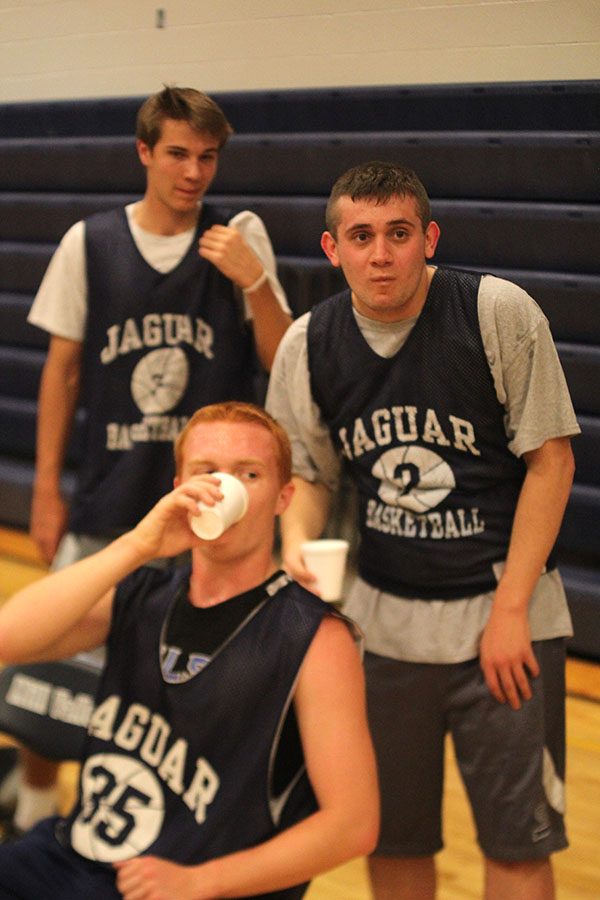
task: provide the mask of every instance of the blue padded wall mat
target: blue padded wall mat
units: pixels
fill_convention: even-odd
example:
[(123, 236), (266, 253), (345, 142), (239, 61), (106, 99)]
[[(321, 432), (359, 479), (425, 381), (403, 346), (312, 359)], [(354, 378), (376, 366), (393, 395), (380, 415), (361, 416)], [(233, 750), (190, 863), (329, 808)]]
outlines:
[[(33, 468), (29, 460), (2, 456), (0, 460), (0, 478), (2, 506), (2, 524), (16, 528), (24, 529), (28, 528), (33, 476)], [(66, 470), (63, 479), (64, 491), (67, 498), (72, 494), (75, 481), (74, 473), (70, 470)]]
[(40, 191), (84, 192), (88, 190), (97, 192), (100, 184), (103, 192), (128, 191), (143, 194), (145, 184), (144, 171), (137, 156), (134, 137), (130, 136), (51, 138), (10, 138), (0, 139), (0, 190), (5, 191), (17, 190)]
[[(0, 431), (0, 453), (24, 459), (34, 460), (35, 447), (37, 408), (37, 400), (0, 395), (0, 420), (2, 424)], [(83, 410), (78, 410), (71, 439), (67, 451), (67, 459), (69, 463), (74, 464), (81, 458), (82, 434), (85, 421), (85, 414)]]
[(94, 213), (113, 209), (138, 199), (138, 195), (87, 193), (66, 194), (60, 193), (28, 193), (6, 192), (0, 194), (0, 239), (21, 242), (58, 242), (67, 229), (78, 220)]
[(37, 402), (33, 400), (0, 395), (0, 420), (2, 424), (0, 431), (0, 453), (17, 456), (22, 459), (34, 459), (36, 428)]
[(2, 374), (2, 395), (30, 400), (36, 400), (38, 395), (39, 382), (46, 353), (40, 350), (19, 348), (0, 344), (0, 370)]
[[(581, 430), (581, 434), (572, 440), (572, 446), (576, 463), (576, 478), (578, 482), (593, 486), (600, 487), (600, 417), (594, 417), (579, 413), (577, 417)], [(597, 528), (600, 532), (600, 518)]]
[[(213, 192), (327, 196), (335, 179), (348, 168), (371, 158), (389, 160), (416, 169), (431, 196), (465, 199), (527, 199), (592, 202), (600, 200), (600, 136), (584, 132), (399, 132), (379, 132), (284, 134), (234, 134), (222, 152)], [(144, 179), (132, 136), (11, 139), (0, 140), (0, 190), (52, 191), (85, 192), (103, 185), (103, 192), (143, 192)]]
[[(600, 205), (433, 200), (432, 211), (442, 230), (435, 261), (454, 265), (541, 269), (546, 271), (575, 272), (582, 274), (597, 274), (600, 255)], [(107, 194), (49, 194), (8, 192), (0, 194), (0, 240), (19, 242), (56, 242), (74, 222), (95, 212), (114, 208), (137, 199), (137, 195)], [(324, 229), (324, 200), (307, 197), (294, 198), (232, 195), (212, 195), (212, 201), (234, 212), (249, 207), (264, 219), (277, 254), (320, 255), (320, 235)], [(535, 258), (532, 258), (532, 234), (535, 235)], [(563, 240), (566, 229), (571, 237), (568, 241)]]
[[(389, 86), (354, 88), (325, 88), (231, 92), (217, 92), (212, 95), (220, 104), (238, 132), (299, 131), (472, 130), (596, 130), (600, 119), (600, 93), (598, 80), (555, 81)], [(134, 134), (137, 111), (145, 96), (13, 103), (0, 105), (0, 134), (22, 137), (36, 136)]]
[(600, 347), (557, 342), (557, 347), (562, 365), (566, 376), (574, 407), (578, 413), (596, 416), (600, 416)]
[(28, 324), (26, 320), (33, 298), (31, 294), (19, 294), (0, 292), (0, 334), (2, 342), (24, 348), (31, 347), (46, 349), (48, 342), (48, 337), (47, 333), (32, 325)]
[[(591, 560), (596, 564), (600, 557), (600, 529), (598, 525), (598, 511), (600, 507), (600, 487), (591, 486), (574, 483), (569, 503), (566, 510), (558, 541), (559, 560), (568, 552), (573, 554), (575, 558)], [(600, 603), (600, 578), (597, 572), (599, 601)]]
[[(564, 200), (589, 202), (600, 199), (600, 186), (596, 177), (600, 163), (600, 139), (596, 133), (480, 132), (403, 132), (382, 132), (234, 135), (223, 152), (214, 186), (215, 191), (241, 191), (262, 193), (280, 193), (328, 196), (334, 182), (347, 168), (374, 159), (393, 162), (415, 169), (432, 197), (510, 199)], [(563, 173), (560, 179), (553, 175), (557, 170)]]
[(37, 290), (56, 245), (44, 243), (35, 245), (10, 241), (0, 241), (0, 284), (3, 290), (9, 292), (33, 293)]
[(568, 642), (569, 649), (581, 655), (598, 658), (598, 605), (599, 601), (598, 580), (598, 574), (596, 570), (576, 567), (567, 565), (560, 565), (560, 569), (568, 596), (573, 624), (574, 635)]

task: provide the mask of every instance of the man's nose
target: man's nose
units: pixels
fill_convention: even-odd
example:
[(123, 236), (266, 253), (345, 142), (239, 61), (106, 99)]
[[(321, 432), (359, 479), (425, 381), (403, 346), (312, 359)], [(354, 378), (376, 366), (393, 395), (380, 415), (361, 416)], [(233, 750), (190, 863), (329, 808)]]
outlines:
[(186, 160), (185, 175), (188, 179), (196, 181), (201, 179), (201, 166), (198, 160), (192, 159)]
[(385, 236), (381, 235), (376, 237), (373, 244), (373, 249), (371, 258), (373, 263), (380, 265), (389, 263), (392, 257), (388, 242)]

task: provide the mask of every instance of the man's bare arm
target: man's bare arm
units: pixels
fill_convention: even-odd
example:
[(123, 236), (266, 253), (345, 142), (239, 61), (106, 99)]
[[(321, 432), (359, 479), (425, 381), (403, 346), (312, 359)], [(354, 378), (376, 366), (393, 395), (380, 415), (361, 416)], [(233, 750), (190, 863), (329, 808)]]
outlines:
[[(201, 236), (199, 243), (199, 254), (213, 264), (238, 287), (244, 292), (262, 279), (265, 270), (261, 261), (238, 230), (234, 227), (222, 225), (214, 225)], [(258, 287), (245, 295), (251, 309), (254, 338), (259, 359), (266, 372), (270, 370), (280, 340), (291, 323), (291, 318), (282, 308), (271, 286), (269, 279), (265, 277)]]
[(513, 708), (518, 709), (522, 700), (531, 697), (529, 678), (539, 673), (539, 668), (531, 647), (528, 620), (528, 607), (531, 596), (558, 534), (571, 488), (574, 472), (574, 462), (569, 438), (556, 438), (547, 441), (539, 448), (524, 454), (527, 470), (516, 508), (505, 569), (496, 590), (490, 618), (482, 636), (480, 652), (481, 665), (491, 692), (501, 702), (508, 701)]
[(301, 584), (310, 589), (317, 578), (306, 567), (302, 556), (301, 545), (304, 541), (319, 538), (326, 526), (331, 505), (331, 491), (323, 484), (316, 482), (309, 482), (298, 476), (293, 476), (295, 490), (291, 503), (281, 517), (282, 556), (285, 569)]
[(67, 446), (70, 438), (79, 395), (82, 343), (59, 337), (52, 336), (41, 379), (38, 404), (36, 451), (36, 463), (32, 502), (30, 533), (46, 562), (50, 563), (55, 555), (58, 544), (66, 528), (67, 508), (61, 492), (60, 484)]
[(195, 539), (188, 523), (188, 514), (197, 512), (197, 501), (212, 503), (219, 494), (218, 486), (211, 474), (192, 477), (162, 498), (134, 529), (118, 538), (100, 551), (67, 567), (29, 584), (14, 595), (0, 608), (0, 660), (7, 663), (62, 659), (77, 652), (104, 644), (108, 632), (114, 588), (124, 577), (154, 558), (175, 556), (191, 547)]

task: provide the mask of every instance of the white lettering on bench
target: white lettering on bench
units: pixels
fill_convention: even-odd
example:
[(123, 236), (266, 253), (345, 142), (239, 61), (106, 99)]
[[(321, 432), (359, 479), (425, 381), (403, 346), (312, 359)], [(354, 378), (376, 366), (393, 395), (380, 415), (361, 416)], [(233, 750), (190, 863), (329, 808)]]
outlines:
[(6, 695), (6, 702), (11, 705), (42, 716), (48, 716), (55, 720), (86, 728), (94, 708), (94, 699), (92, 695), (82, 692), (75, 694), (67, 688), (53, 685), (47, 682), (18, 672), (13, 678)]

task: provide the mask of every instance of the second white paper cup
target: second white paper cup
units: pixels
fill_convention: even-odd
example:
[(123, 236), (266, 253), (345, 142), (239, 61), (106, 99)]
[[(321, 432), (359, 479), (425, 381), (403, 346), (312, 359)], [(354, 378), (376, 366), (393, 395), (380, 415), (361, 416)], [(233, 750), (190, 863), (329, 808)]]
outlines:
[(215, 472), (214, 475), (220, 480), (220, 489), (224, 497), (213, 506), (205, 505), (202, 501), (198, 503), (198, 515), (190, 515), (189, 522), (192, 531), (200, 538), (206, 540), (215, 540), (229, 527), (239, 521), (246, 513), (248, 506), (248, 495), (245, 487), (239, 479), (227, 473)]
[(307, 569), (318, 577), (315, 587), (322, 599), (329, 601), (336, 601), (341, 599), (345, 569), (349, 545), (348, 541), (340, 539), (322, 539), (304, 542), (301, 547), (303, 558)]

